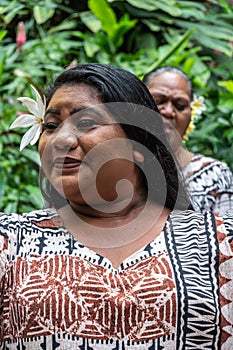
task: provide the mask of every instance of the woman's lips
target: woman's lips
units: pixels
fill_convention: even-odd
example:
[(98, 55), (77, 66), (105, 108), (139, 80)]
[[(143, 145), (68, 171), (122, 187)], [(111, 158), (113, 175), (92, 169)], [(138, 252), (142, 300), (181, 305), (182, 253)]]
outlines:
[(79, 167), (81, 165), (81, 161), (77, 159), (69, 157), (64, 157), (66, 158), (56, 158), (54, 162), (54, 166), (56, 169), (63, 170), (67, 170)]

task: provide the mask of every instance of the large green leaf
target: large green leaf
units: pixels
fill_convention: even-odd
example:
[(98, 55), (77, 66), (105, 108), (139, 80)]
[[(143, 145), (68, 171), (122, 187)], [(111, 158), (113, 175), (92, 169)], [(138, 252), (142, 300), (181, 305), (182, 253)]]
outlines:
[(54, 9), (48, 9), (48, 8), (36, 5), (36, 6), (33, 7), (33, 11), (35, 20), (36, 20), (37, 24), (42, 24), (44, 23), (50, 18), (54, 15)]
[(102, 30), (106, 32), (107, 34), (111, 36), (114, 32), (114, 28), (117, 23), (117, 19), (115, 14), (114, 12), (105, 0), (97, 0), (99, 1), (93, 0), (88, 0), (88, 6), (90, 10), (101, 22), (102, 26)]
[(233, 80), (229, 80), (229, 81), (222, 82), (218, 82), (218, 85), (223, 87), (233, 95)]
[(48, 30), (48, 34), (52, 34), (57, 32), (60, 31), (64, 31), (74, 29), (78, 28), (77, 27), (77, 21), (75, 20), (71, 20), (70, 18), (67, 20), (62, 21), (64, 22), (59, 23), (59, 25), (54, 26)]
[(197, 33), (195, 36), (194, 34), (194, 38), (199, 40), (200, 44), (201, 44), (205, 47), (209, 48), (216, 51), (216, 52), (220, 52), (230, 57), (232, 57), (233, 49), (233, 47), (228, 43), (222, 40), (208, 37), (208, 36), (203, 35), (203, 33), (200, 33), (198, 37)]
[(168, 8), (170, 3), (170, 10), (175, 5), (175, 1), (174, 0), (170, 0), (168, 4), (168, 1), (160, 0), (162, 1), (148, 0), (142, 0), (144, 1), (138, 0), (127, 0), (128, 3), (134, 7), (144, 9), (148, 11), (153, 11), (158, 9), (162, 7), (160, 6), (163, 6), (167, 8), (168, 5)]
[(4, 6), (0, 6), (0, 12), (1, 20), (4, 21), (5, 24), (9, 24), (20, 11), (21, 10), (24, 8), (24, 5), (19, 3), (18, 2), (13, 0), (14, 1), (10, 1), (8, 5)]
[(82, 21), (87, 27), (88, 28), (94, 33), (96, 33), (100, 31), (102, 27), (101, 21), (93, 14), (91, 12), (87, 11), (80, 13), (80, 17)]
[(202, 12), (206, 12), (206, 6), (202, 3), (195, 1), (189, 1), (178, 0), (177, 2), (176, 0), (176, 4), (180, 9), (181, 7), (183, 12), (183, 9), (191, 10), (192, 8), (195, 12), (195, 9), (198, 9), (202, 11)]
[(6, 36), (7, 32), (6, 30), (0, 30), (0, 41)]

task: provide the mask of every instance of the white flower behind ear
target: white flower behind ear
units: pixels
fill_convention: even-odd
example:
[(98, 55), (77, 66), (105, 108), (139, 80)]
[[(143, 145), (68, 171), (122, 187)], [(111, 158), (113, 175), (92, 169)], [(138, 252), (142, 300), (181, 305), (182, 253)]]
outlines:
[(186, 142), (189, 138), (190, 133), (195, 129), (195, 127), (194, 120), (202, 114), (202, 112), (206, 110), (206, 106), (204, 102), (204, 97), (202, 96), (197, 97), (195, 94), (191, 103), (190, 102), (191, 112), (191, 119), (189, 124), (183, 137), (183, 138)]
[(42, 98), (38, 91), (31, 85), (36, 97), (36, 101), (27, 97), (23, 97), (16, 99), (23, 103), (31, 113), (32, 114), (23, 114), (20, 116), (11, 124), (10, 129), (21, 127), (22, 128), (31, 127), (24, 135), (21, 141), (20, 148), (20, 152), (29, 144), (34, 145), (37, 141), (41, 132), (41, 129), (44, 118), (46, 103), (45, 95)]
[(199, 115), (201, 115), (202, 112), (206, 110), (206, 105), (204, 103), (204, 97), (202, 96), (197, 97), (195, 94), (193, 100), (191, 103), (192, 114)]

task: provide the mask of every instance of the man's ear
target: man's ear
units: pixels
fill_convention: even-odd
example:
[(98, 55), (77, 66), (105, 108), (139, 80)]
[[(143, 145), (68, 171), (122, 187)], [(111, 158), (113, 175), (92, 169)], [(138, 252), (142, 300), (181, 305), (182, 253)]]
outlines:
[(144, 155), (138, 151), (136, 150), (133, 151), (134, 160), (139, 163), (143, 163), (144, 161)]

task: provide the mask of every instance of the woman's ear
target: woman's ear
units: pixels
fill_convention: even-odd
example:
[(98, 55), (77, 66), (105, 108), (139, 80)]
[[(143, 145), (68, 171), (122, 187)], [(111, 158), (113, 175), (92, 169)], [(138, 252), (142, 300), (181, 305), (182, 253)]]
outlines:
[(144, 155), (138, 151), (136, 150), (133, 151), (134, 160), (139, 163), (143, 163), (144, 161)]

